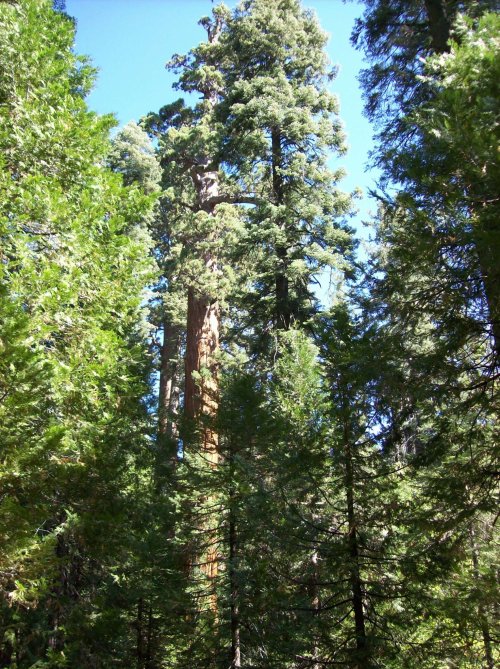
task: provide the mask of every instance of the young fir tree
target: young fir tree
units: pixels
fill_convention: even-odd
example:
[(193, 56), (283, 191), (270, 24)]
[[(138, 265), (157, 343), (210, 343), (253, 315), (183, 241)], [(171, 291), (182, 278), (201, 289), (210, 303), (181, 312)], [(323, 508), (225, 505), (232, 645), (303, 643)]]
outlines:
[(2, 539), (1, 570), (2, 613), (1, 666), (109, 666), (109, 656), (128, 667), (127, 653), (130, 640), (126, 607), (111, 595), (130, 556), (134, 522), (134, 511), (144, 490), (149, 458), (145, 433), (149, 421), (142, 400), (146, 393), (150, 365), (143, 308), (143, 288), (153, 276), (148, 237), (137, 228), (152, 203), (137, 187), (126, 188), (104, 165), (109, 148), (108, 134), (114, 120), (88, 112), (84, 99), (93, 81), (93, 71), (85, 60), (73, 54), (74, 23), (52, 9), (50, 1), (23, 0), (14, 4), (0, 4), (1, 77), (0, 82), (1, 209), (2, 341), (1, 387)]
[(317, 351), (303, 333), (293, 330), (279, 335), (279, 352), (272, 380), (265, 380), (256, 369), (243, 372), (235, 366), (226, 376), (220, 420), (224, 462), (223, 471), (227, 516), (225, 526), (227, 565), (220, 587), (227, 609), (225, 622), (232, 666), (278, 667), (301, 666), (305, 658), (314, 656), (316, 627), (314, 583), (315, 533), (306, 522), (317, 514), (320, 504), (314, 491), (323, 479), (325, 470), (324, 427), (321, 421), (321, 406), (324, 400), (321, 390)]

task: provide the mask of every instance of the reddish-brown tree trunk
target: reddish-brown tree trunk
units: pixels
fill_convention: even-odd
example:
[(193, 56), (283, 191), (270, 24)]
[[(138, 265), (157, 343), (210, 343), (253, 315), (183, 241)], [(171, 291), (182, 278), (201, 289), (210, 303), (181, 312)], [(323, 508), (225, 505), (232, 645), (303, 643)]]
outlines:
[[(217, 353), (219, 349), (220, 309), (217, 295), (213, 294), (218, 270), (216, 258), (208, 252), (205, 257), (205, 267), (207, 274), (207, 291), (202, 286), (190, 288), (188, 292), (188, 304), (185, 367), (185, 386), (184, 405), (186, 418), (190, 421), (203, 458), (208, 467), (216, 469), (219, 461), (219, 441), (217, 432), (214, 424), (218, 408), (218, 369)], [(217, 605), (215, 590), (215, 579), (218, 574), (218, 558), (217, 519), (206, 517), (203, 524), (207, 547), (204, 554), (199, 557), (201, 571), (209, 581), (209, 607), (216, 615)], [(210, 203), (218, 194), (218, 173), (207, 168), (202, 170), (198, 167), (192, 170), (193, 181), (196, 188), (200, 209), (214, 215), (214, 205)]]
[[(219, 271), (216, 254), (209, 250), (203, 255), (205, 275), (192, 283), (188, 291), (185, 367), (184, 411), (188, 423), (193, 431), (193, 440), (187, 432), (184, 447), (189, 449), (191, 441), (198, 446), (204, 461), (209, 469), (216, 469), (219, 461), (219, 440), (215, 424), (218, 408), (218, 368), (217, 353), (219, 349), (220, 311), (217, 290), (217, 278)], [(204, 515), (199, 528), (205, 538), (205, 548), (197, 558), (202, 574), (208, 579), (208, 605), (217, 621), (217, 601), (215, 589), (215, 580), (218, 574), (219, 552), (217, 508), (209, 494), (208, 498), (202, 496), (199, 500), (200, 506), (207, 503), (215, 511)], [(219, 196), (219, 175), (218, 166), (211, 156), (197, 156), (191, 163), (190, 175), (196, 192), (197, 210), (215, 218), (215, 209)], [(208, 78), (201, 89), (206, 104), (207, 114), (218, 102), (218, 83)], [(212, 22), (208, 20), (201, 23), (207, 28), (209, 44), (217, 43), (222, 27), (222, 20), (218, 18)], [(208, 246), (217, 240), (216, 225), (202, 241)]]
[(185, 367), (185, 411), (186, 417), (197, 421), (198, 437), (209, 461), (213, 464), (217, 464), (218, 437), (212, 424), (217, 412), (218, 405), (217, 362), (215, 356), (219, 347), (219, 327), (220, 313), (218, 301), (205, 296), (198, 296), (192, 287), (188, 293), (188, 310)]
[[(218, 438), (213, 423), (217, 413), (218, 405), (217, 352), (219, 348), (220, 310), (218, 299), (214, 293), (218, 274), (217, 260), (209, 251), (205, 257), (206, 280), (209, 285), (203, 290), (204, 286), (190, 287), (188, 294), (187, 328), (185, 366), (185, 389), (184, 404), (186, 417), (195, 421), (198, 439), (206, 457), (212, 466), (216, 466), (218, 461)], [(200, 209), (214, 216), (214, 205), (210, 203), (218, 194), (218, 173), (208, 169), (204, 170), (196, 169), (193, 173), (193, 181), (196, 188)]]

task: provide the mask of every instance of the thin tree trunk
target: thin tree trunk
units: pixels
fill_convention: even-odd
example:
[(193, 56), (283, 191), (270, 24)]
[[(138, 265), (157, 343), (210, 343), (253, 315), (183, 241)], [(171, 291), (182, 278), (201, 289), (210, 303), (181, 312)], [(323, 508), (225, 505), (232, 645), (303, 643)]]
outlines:
[[(491, 635), (488, 622), (487, 614), (484, 606), (480, 603), (478, 606), (478, 615), (480, 623), (483, 640), (484, 649), (485, 653), (486, 669), (494, 669), (495, 667), (493, 656), (492, 638)], [(474, 579), (477, 586), (479, 586), (480, 577), (479, 564), (479, 558), (474, 529), (473, 525), (470, 526), (470, 540), (472, 556), (473, 569)]]
[(239, 548), (237, 524), (237, 505), (235, 479), (235, 443), (231, 440), (229, 444), (228, 461), (230, 477), (229, 494), (229, 567), (228, 571), (229, 578), (231, 641), (231, 669), (240, 669), (241, 665), (240, 613), (240, 596), (238, 578), (238, 566)]
[[(320, 610), (321, 604), (318, 585), (319, 576), (318, 571), (318, 553), (316, 548), (311, 558), (313, 569), (311, 584), (311, 589), (310, 593), (312, 601), (313, 616), (317, 616)], [(318, 662), (319, 658), (319, 653), (318, 638), (315, 629), (313, 632), (313, 642), (312, 655), (313, 663), (311, 669), (321, 669), (321, 664)]]
[(20, 635), (20, 631), (19, 627), (16, 627), (15, 634), (15, 653), (16, 667), (20, 667), (20, 657), (21, 653), (20, 652), (21, 644)]
[(345, 406), (344, 429), (345, 481), (348, 523), (348, 544), (350, 563), (350, 571), (351, 591), (355, 622), (356, 650), (356, 663), (353, 669), (367, 669), (368, 652), (363, 601), (363, 587), (360, 570), (356, 515), (354, 505), (354, 477), (353, 458), (348, 415), (348, 406)]
[(171, 324), (170, 319), (166, 316), (163, 323), (163, 344), (161, 348), (161, 357), (159, 385), (158, 429), (159, 439), (161, 449), (167, 448), (169, 452), (163, 454), (169, 462), (175, 463), (177, 458), (175, 439), (177, 435), (177, 426), (174, 419), (174, 414), (178, 397), (176, 393), (176, 380), (178, 369), (178, 363), (182, 332), (182, 328), (178, 325)]
[(233, 510), (231, 510), (231, 515), (229, 529), (229, 560), (230, 602), (231, 630), (231, 669), (241, 669), (241, 651), (240, 628), (239, 595), (239, 590), (237, 576), (237, 561), (238, 557), (237, 534), (236, 522)]
[(143, 599), (139, 597), (137, 608), (136, 626), (137, 632), (136, 655), (136, 663), (137, 669), (144, 669), (144, 660), (143, 637)]
[[(55, 549), (56, 556), (59, 561), (59, 577), (52, 590), (48, 606), (48, 616), (51, 629), (47, 643), (48, 648), (54, 651), (63, 651), (65, 647), (65, 641), (64, 624), (71, 601), (78, 598), (81, 581), (81, 557), (71, 551), (69, 539), (61, 532), (57, 537), (57, 541)], [(61, 514), (58, 519), (60, 526), (64, 523), (67, 515)]]
[(443, 0), (425, 0), (425, 4), (432, 41), (432, 47), (436, 53), (444, 53), (450, 50), (448, 43), (450, 36), (450, 31), (451, 27), (446, 12)]
[[(276, 324), (279, 329), (289, 330), (291, 320), (291, 316), (289, 300), (289, 281), (287, 275), (288, 255), (286, 246), (281, 243), (276, 246), (277, 267), (275, 278), (276, 303), (275, 307), (276, 311)], [(278, 206), (283, 203), (283, 182), (282, 177), (279, 171), (282, 166), (282, 161), (281, 132), (274, 128), (271, 135), (272, 165), (272, 174), (273, 196), (274, 204)], [(285, 234), (285, 221), (279, 223), (281, 230)]]
[(150, 604), (148, 611), (147, 638), (146, 641), (145, 669), (153, 669), (153, 623), (154, 625), (153, 616), (153, 612), (152, 607)]

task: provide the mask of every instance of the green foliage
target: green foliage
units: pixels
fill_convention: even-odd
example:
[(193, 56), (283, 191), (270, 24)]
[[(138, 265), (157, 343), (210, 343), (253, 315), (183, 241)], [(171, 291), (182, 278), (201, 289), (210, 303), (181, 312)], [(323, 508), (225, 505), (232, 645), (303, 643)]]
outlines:
[(108, 161), (113, 170), (122, 174), (125, 186), (138, 183), (146, 193), (152, 193), (158, 190), (161, 177), (161, 170), (154, 154), (154, 150), (146, 133), (134, 122), (130, 122), (120, 130), (112, 142), (112, 147), (108, 157)]
[[(312, 13), (301, 8), (299, 2), (264, 2), (256, 1), (241, 3), (221, 37), (221, 48), (226, 47), (228, 54), (222, 62), (226, 83), (218, 117), (225, 123), (224, 157), (235, 180), (242, 184), (247, 193), (254, 196), (256, 206), (248, 214), (246, 232), (240, 243), (240, 253), (252, 252), (255, 273), (243, 305), (259, 319), (260, 328), (268, 327), (270, 322), (294, 320), (304, 323), (314, 310), (315, 300), (310, 286), (325, 268), (332, 266), (343, 272), (349, 271), (352, 248), (351, 232), (344, 222), (350, 208), (350, 197), (337, 188), (343, 171), (332, 172), (327, 166), (328, 152), (342, 154), (345, 147), (336, 98), (326, 88), (334, 73), (329, 70), (324, 48), (327, 39)], [(286, 284), (281, 296), (278, 283)]]
[[(364, 303), (368, 319), (379, 324), (372, 332), (382, 354), (376, 381), (381, 443), (387, 453), (407, 461), (414, 491), (401, 534), (407, 565), (404, 572), (408, 597), (407, 608), (420, 623), (401, 651), (405, 666), (425, 662), (430, 666), (449, 666), (450, 661), (465, 666), (494, 666), (492, 628), (494, 616), (487, 591), (472, 606), (471, 592), (477, 592), (480, 568), (493, 570), (491, 514), (497, 503), (493, 473), (497, 468), (498, 368), (498, 221), (495, 191), (497, 104), (498, 16), (485, 13), (489, 3), (471, 3), (468, 17), (460, 16), (453, 27), (450, 21), (461, 3), (439, 2), (421, 6), (421, 29), (410, 46), (398, 50), (389, 20), (377, 36), (369, 19), (381, 18), (382, 3), (371, 3), (364, 20), (364, 45), (374, 65), (365, 75), (365, 83), (376, 79), (384, 97), (371, 99), (369, 111), (383, 121), (378, 157), (386, 185), (392, 181), (400, 189), (394, 194), (383, 194), (377, 229), (379, 246), (370, 273), (370, 304)], [(449, 23), (443, 44), (438, 48), (428, 5), (444, 7)], [(409, 75), (411, 49), (430, 56), (417, 64)], [(480, 541), (472, 540), (478, 527), (482, 528)], [(404, 616), (398, 624), (407, 630)]]
[[(155, 273), (148, 255), (149, 241), (146, 234), (137, 235), (136, 228), (152, 202), (138, 187), (123, 188), (119, 178), (103, 166), (109, 147), (108, 132), (114, 121), (109, 117), (100, 118), (87, 110), (83, 97), (92, 85), (93, 69), (72, 51), (74, 24), (64, 16), (51, 10), (51, 2), (26, 0), (11, 6), (1, 5), (2, 78), (1, 82), (0, 143), (2, 156), (0, 226), (2, 242), (1, 291), (2, 340), (1, 387), (2, 537), (1, 586), (8, 629), (15, 629), (15, 650), (19, 667), (31, 666), (37, 658), (44, 666), (63, 666), (69, 661), (81, 666), (106, 666), (104, 656), (96, 663), (95, 649), (83, 641), (91, 610), (96, 616), (113, 579), (111, 566), (129, 550), (121, 539), (130, 523), (126, 510), (145, 483), (144, 468), (148, 459), (145, 437), (148, 421), (144, 405), (149, 367), (143, 290)], [(66, 641), (65, 659), (61, 653), (64, 636)]]
[[(356, 23), (352, 36), (353, 44), (364, 51), (371, 66), (362, 71), (361, 76), (367, 114), (379, 131), (378, 138), (379, 142), (374, 159), (390, 172), (392, 159), (400, 148), (406, 148), (406, 141), (412, 137), (412, 128), (401, 121), (404, 116), (428, 101), (432, 96), (425, 80), (421, 79), (426, 58), (436, 52), (443, 53), (447, 51), (451, 28), (459, 12), (475, 18), (489, 11), (495, 11), (498, 7), (496, 0), (475, 0), (464, 2), (460, 0), (392, 0), (365, 0), (365, 13)], [(431, 5), (437, 15), (430, 12)]]
[[(108, 138), (114, 119), (89, 112), (84, 99), (93, 84), (94, 68), (73, 52), (74, 22), (51, 0), (0, 2), (0, 407), (0, 667), (165, 668), (317, 669), (339, 664), (355, 669), (496, 666), (494, 619), (497, 598), (498, 346), (499, 309), (497, 168), (498, 15), (486, 12), (494, 2), (369, 0), (354, 33), (373, 64), (363, 75), (369, 115), (379, 124), (381, 181), (399, 188), (382, 194), (376, 229), (378, 244), (362, 284), (353, 286), (353, 238), (346, 223), (351, 199), (337, 189), (341, 173), (328, 170), (329, 152), (343, 153), (343, 136), (324, 48), (326, 39), (315, 18), (295, 0), (245, 0), (232, 12), (221, 5), (201, 21), (209, 39), (170, 63), (191, 103), (179, 100)], [(193, 377), (213, 390), (211, 410), (190, 421), (179, 417), (187, 290), (206, 306), (222, 304), (221, 345), (212, 369), (202, 365)], [(330, 266), (343, 278), (345, 297), (321, 312), (311, 285)], [(163, 330), (160, 383), (169, 382), (171, 397), (159, 411), (160, 429), (154, 433), (154, 329)]]

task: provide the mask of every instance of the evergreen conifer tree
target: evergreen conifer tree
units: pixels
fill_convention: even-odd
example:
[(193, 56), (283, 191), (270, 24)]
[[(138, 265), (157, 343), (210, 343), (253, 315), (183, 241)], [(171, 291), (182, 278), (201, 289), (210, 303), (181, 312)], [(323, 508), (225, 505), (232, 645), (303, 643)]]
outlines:
[[(88, 112), (84, 99), (92, 84), (94, 71), (85, 60), (73, 54), (74, 23), (62, 14), (53, 10), (49, 1), (22, 0), (16, 4), (0, 4), (1, 80), (0, 142), (1, 150), (0, 197), (2, 312), (1, 419), (0, 435), (2, 470), (2, 658), (3, 666), (61, 666), (66, 662), (79, 667), (106, 666), (108, 657), (126, 652), (129, 641), (125, 611), (115, 604), (116, 617), (109, 616), (110, 596), (130, 557), (131, 544), (122, 537), (133, 534), (134, 517), (130, 510), (140, 506), (135, 496), (144, 492), (144, 478), (149, 462), (146, 434), (149, 422), (145, 404), (150, 370), (143, 290), (155, 273), (148, 255), (149, 237), (137, 228), (153, 201), (137, 187), (124, 188), (120, 178), (104, 166), (113, 119)], [(109, 624), (95, 625), (101, 615)]]

